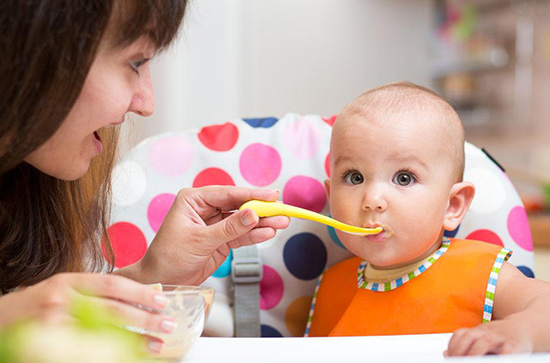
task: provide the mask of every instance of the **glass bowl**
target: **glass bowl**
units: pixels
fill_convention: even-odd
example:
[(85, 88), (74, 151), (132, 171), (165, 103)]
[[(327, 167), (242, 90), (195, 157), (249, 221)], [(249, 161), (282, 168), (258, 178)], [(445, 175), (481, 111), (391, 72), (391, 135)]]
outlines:
[(194, 286), (176, 285), (163, 285), (157, 284), (152, 286), (160, 290), (168, 297), (169, 301), (167, 305), (160, 312), (166, 315), (173, 317), (177, 326), (173, 332), (168, 334), (156, 332), (148, 332), (147, 334), (158, 338), (164, 341), (162, 351), (154, 356), (154, 359), (172, 361), (177, 361), (181, 360), (194, 343), (201, 335), (214, 298), (214, 289)]

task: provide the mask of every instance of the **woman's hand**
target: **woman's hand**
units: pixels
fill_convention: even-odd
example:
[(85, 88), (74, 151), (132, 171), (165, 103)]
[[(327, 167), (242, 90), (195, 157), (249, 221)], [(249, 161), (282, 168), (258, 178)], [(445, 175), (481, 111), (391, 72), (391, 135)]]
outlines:
[(241, 211), (229, 212), (239, 208), (244, 202), (254, 199), (269, 201), (276, 201), (280, 191), (267, 189), (256, 189), (222, 186), (211, 186), (207, 187), (183, 189), (179, 192), (173, 205), (143, 259), (135, 265), (128, 267), (127, 271), (122, 270), (118, 272), (143, 282), (149, 283), (162, 282), (168, 284), (185, 284), (198, 285), (213, 274), (229, 255), (230, 249), (259, 243), (274, 237), (277, 229), (287, 228), (290, 220), (286, 217), (271, 217), (259, 219), (254, 211), (247, 209)]
[[(168, 302), (167, 297), (151, 288), (121, 276), (100, 274), (74, 273), (62, 273), (53, 276), (35, 285), (5, 295), (0, 298), (0, 326), (24, 319), (33, 319), (41, 321), (47, 324), (63, 324), (72, 320), (71, 311), (71, 304), (77, 297), (90, 299), (99, 305), (103, 306), (129, 325), (142, 328), (148, 331), (168, 333), (172, 332), (176, 327), (173, 318), (136, 307), (136, 304), (155, 310), (163, 308)], [(149, 337), (148, 346), (151, 351), (156, 352), (161, 351), (162, 342), (158, 339)]]
[(457, 330), (451, 338), (448, 348), (443, 354), (448, 357), (457, 356), (475, 356), (491, 354), (501, 354), (524, 353), (533, 352), (533, 344), (528, 327), (523, 324), (514, 321), (500, 320), (482, 324), (474, 328), (462, 329)]

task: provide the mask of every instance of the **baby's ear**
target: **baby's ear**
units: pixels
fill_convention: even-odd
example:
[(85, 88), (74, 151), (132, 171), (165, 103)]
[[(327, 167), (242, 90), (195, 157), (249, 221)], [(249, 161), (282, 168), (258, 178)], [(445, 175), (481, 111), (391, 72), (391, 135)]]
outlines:
[(453, 185), (449, 194), (449, 200), (443, 224), (443, 228), (448, 231), (452, 231), (456, 229), (462, 221), (474, 197), (475, 191), (474, 185), (470, 182), (460, 182)]
[(327, 200), (330, 200), (330, 179), (326, 179), (324, 182), (324, 184)]

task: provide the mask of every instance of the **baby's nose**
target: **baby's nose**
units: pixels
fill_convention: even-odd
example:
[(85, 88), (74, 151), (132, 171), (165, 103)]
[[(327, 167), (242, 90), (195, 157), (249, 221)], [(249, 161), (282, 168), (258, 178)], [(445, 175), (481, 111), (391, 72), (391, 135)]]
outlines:
[(382, 212), (387, 209), (387, 202), (383, 194), (379, 191), (371, 191), (366, 194), (364, 200), (363, 205), (363, 209), (369, 211), (373, 211)]

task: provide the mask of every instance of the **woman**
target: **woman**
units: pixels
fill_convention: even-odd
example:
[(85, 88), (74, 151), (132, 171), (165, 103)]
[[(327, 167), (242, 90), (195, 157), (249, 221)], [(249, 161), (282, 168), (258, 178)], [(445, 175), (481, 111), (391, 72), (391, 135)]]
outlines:
[[(148, 60), (172, 41), (180, 25), (185, 10), (186, 0), (38, 0), (30, 1), (8, 0), (0, 3), (0, 164), (0, 287), (3, 295), (0, 299), (0, 326), (22, 318), (39, 318), (55, 322), (70, 319), (69, 302), (75, 294), (87, 295), (121, 314), (134, 325), (153, 331), (171, 332), (176, 324), (167, 317), (136, 308), (135, 303), (150, 308), (161, 308), (166, 302), (164, 297), (141, 283), (199, 284), (212, 274), (225, 259), (231, 248), (258, 243), (274, 236), (275, 230), (288, 226), (288, 219), (283, 217), (260, 219), (249, 209), (229, 215), (221, 212), (232, 210), (249, 199), (277, 200), (279, 191), (224, 187), (180, 190), (173, 206), (143, 259), (135, 264), (108, 274), (87, 273), (101, 270), (104, 261), (101, 251), (102, 239), (110, 271), (115, 261), (106, 231), (110, 199), (110, 173), (114, 163), (119, 126), (129, 112), (147, 116), (153, 112), (154, 105)], [(160, 351), (159, 342), (151, 340), (150, 349)]]

